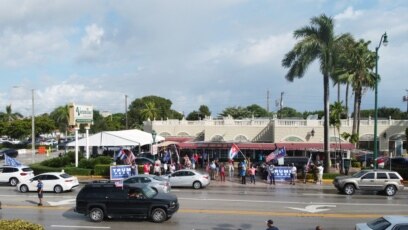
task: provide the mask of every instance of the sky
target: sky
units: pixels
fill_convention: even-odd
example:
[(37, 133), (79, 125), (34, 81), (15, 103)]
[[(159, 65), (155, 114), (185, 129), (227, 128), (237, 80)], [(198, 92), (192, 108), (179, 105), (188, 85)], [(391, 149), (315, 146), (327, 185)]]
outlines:
[[(283, 95), (283, 105), (301, 111), (323, 110), (323, 78), (317, 61), (310, 66), (303, 78), (288, 82), (285, 78), (287, 71), (281, 64), (284, 55), (292, 49), (297, 40), (293, 36), (293, 31), (310, 24), (310, 18), (325, 14), (335, 19), (335, 34), (350, 33), (356, 38), (372, 42), (369, 47), (374, 52), (384, 32), (388, 34), (389, 46), (379, 48), (378, 72), (382, 79), (378, 86), (378, 107), (393, 107), (406, 111), (408, 103), (403, 101), (408, 89), (408, 1), (402, 0), (240, 0), (120, 0), (116, 1), (100, 0), (12, 0), (0, 0), (0, 112), (4, 112), (7, 105), (11, 105), (13, 111), (30, 117), (34, 95), (35, 115), (52, 112), (56, 108), (72, 102), (81, 105), (91, 105), (100, 112), (125, 113), (125, 94), (128, 105), (137, 98), (154, 95), (171, 100), (173, 109), (186, 115), (206, 104), (215, 117), (227, 107), (257, 104), (267, 109), (269, 100), (269, 111), (277, 111), (276, 102)], [(374, 92), (368, 89), (363, 96), (362, 109), (374, 109)], [(337, 87), (330, 87), (331, 102), (336, 101)], [(341, 88), (341, 97), (344, 102), (345, 87)]]

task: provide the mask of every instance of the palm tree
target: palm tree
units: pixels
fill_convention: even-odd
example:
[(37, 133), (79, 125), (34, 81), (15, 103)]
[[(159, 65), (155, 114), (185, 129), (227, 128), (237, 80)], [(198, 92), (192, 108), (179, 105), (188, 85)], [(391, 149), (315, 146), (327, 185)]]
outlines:
[(51, 119), (53, 119), (57, 125), (61, 132), (65, 132), (66, 135), (67, 133), (69, 122), (69, 106), (67, 105), (64, 106), (61, 106), (52, 111), (50, 115)]
[(354, 94), (354, 101), (353, 124), (352, 134), (356, 135), (359, 133), (360, 119), (361, 101), (363, 94), (363, 90), (368, 87), (369, 88), (374, 88), (375, 84), (375, 74), (373, 70), (375, 66), (375, 52), (370, 51), (368, 48), (370, 41), (366, 42), (362, 39), (354, 43), (348, 51), (343, 53), (341, 66), (335, 71), (339, 76), (339, 80), (345, 82), (350, 83), (352, 87)]
[(308, 66), (315, 60), (319, 60), (320, 64), (320, 70), (323, 75), (324, 99), (324, 141), (325, 163), (326, 164), (325, 171), (328, 172), (330, 165), (331, 167), (329, 144), (329, 79), (333, 74), (337, 55), (341, 52), (342, 42), (351, 36), (348, 34), (337, 36), (334, 33), (334, 23), (332, 18), (322, 14), (321, 16), (311, 18), (311, 26), (306, 26), (294, 31), (294, 37), (297, 39), (301, 39), (294, 47), (291, 51), (287, 53), (282, 61), (282, 65), (289, 70), (285, 77), (287, 80), (292, 81), (296, 78), (303, 78)]
[(23, 116), (19, 113), (14, 113), (12, 112), (12, 108), (11, 103), (10, 105), (6, 105), (6, 113), (4, 113), (4, 121), (5, 121), (9, 123), (10, 123), (15, 120), (18, 119), (23, 118)]
[(340, 152), (340, 156), (342, 157), (341, 152), (342, 154), (341, 145), (340, 131), (341, 123), (341, 118), (344, 112), (344, 108), (342, 104), (342, 102), (335, 102), (335, 103), (330, 105), (330, 125), (334, 127), (333, 131), (334, 133), (334, 137), (337, 137), (336, 135), (336, 131), (337, 129), (338, 138), (339, 139), (336, 138), (336, 142), (338, 141)]
[(148, 119), (153, 120), (157, 118), (158, 112), (158, 108), (157, 110), (155, 103), (153, 101), (149, 101), (145, 103), (145, 108), (140, 110), (142, 118), (144, 119)]

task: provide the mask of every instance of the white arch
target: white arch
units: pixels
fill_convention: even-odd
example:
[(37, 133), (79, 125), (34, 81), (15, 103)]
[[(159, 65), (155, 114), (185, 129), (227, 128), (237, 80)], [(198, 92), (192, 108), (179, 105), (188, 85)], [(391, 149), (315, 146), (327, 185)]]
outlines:
[(216, 134), (218, 135), (214, 135), (211, 139), (211, 141), (218, 142), (224, 141), (224, 140), (223, 136)]
[(186, 132), (179, 132), (177, 135), (177, 136), (182, 137), (190, 137), (190, 134)]
[(247, 136), (240, 134), (234, 137), (234, 141), (241, 142), (250, 142), (249, 138)]
[[(282, 142), (306, 142), (305, 139), (300, 137), (301, 136), (293, 135), (288, 135), (281, 139)], [(289, 139), (294, 138), (291, 140)]]

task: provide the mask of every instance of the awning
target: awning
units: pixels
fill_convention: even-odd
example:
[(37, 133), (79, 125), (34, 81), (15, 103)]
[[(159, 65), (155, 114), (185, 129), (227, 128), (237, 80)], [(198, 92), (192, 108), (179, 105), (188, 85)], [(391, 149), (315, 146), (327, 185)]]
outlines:
[[(230, 149), (233, 143), (217, 142), (184, 142), (182, 143), (178, 143), (179, 149)], [(281, 148), (285, 147), (287, 151), (288, 150), (312, 150), (321, 151), (325, 148), (323, 143), (301, 143), (297, 142), (295, 143), (276, 143), (276, 147)], [(275, 143), (234, 143), (242, 150), (269, 150), (271, 151), (275, 150)], [(339, 150), (341, 146), (341, 150), (349, 150), (356, 149), (354, 145), (350, 143), (341, 143), (341, 145), (334, 143), (330, 143), (330, 150)]]

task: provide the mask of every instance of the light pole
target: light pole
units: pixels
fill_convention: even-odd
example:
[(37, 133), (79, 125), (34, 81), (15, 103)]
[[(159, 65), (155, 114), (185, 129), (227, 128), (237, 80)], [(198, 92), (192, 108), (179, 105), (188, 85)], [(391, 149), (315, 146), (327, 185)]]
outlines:
[(407, 115), (406, 113), (408, 119), (408, 90), (408, 89), (406, 89), (407, 95), (407, 96), (403, 96), (403, 101), (406, 102), (407, 102), (407, 109), (406, 111)]
[(375, 99), (374, 118), (374, 148), (373, 157), (374, 165), (374, 169), (377, 169), (377, 161), (376, 159), (378, 155), (377, 131), (378, 113), (377, 105), (378, 103), (378, 55), (378, 51), (381, 46), (382, 42), (383, 43), (385, 47), (388, 43), (388, 38), (386, 33), (384, 33), (381, 37), (379, 44), (376, 48), (375, 53), (376, 51), (375, 58), (376, 56), (375, 75)]
[(125, 127), (127, 131), (128, 128), (128, 110), (127, 101), (128, 95), (125, 95)]
[(32, 89), (32, 163), (34, 163), (35, 153), (35, 115), (34, 104), (35, 106), (34, 99), (35, 101), (34, 96), (34, 89)]
[[(152, 148), (151, 151), (153, 155), (153, 147), (155, 144), (156, 137), (157, 133), (156, 134), (155, 130), (152, 130), (152, 134), (151, 132), (153, 141), (152, 146)], [(156, 153), (157, 155), (157, 152)]]

